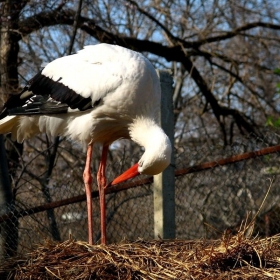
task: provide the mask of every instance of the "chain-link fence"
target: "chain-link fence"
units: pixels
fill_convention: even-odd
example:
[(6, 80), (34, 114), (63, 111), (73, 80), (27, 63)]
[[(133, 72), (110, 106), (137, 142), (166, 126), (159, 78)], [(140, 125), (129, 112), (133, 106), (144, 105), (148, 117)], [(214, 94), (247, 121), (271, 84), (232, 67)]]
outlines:
[[(254, 228), (254, 234), (265, 236), (280, 233), (280, 226), (278, 222), (280, 215), (279, 199), (280, 195), (279, 181), (280, 177), (279, 153), (273, 148), (270, 153), (240, 161), (234, 161), (229, 164), (223, 164), (196, 172), (189, 173), (176, 177), (175, 184), (176, 220), (176, 239), (218, 238), (226, 230), (234, 233), (251, 212), (251, 217), (257, 213), (270, 186), (270, 191), (263, 205), (258, 214)], [(47, 239), (52, 239), (62, 241), (67, 239), (71, 236), (80, 240), (87, 240), (87, 223), (86, 204), (84, 200), (84, 189), (82, 179), (82, 169), (83, 163), (74, 160), (74, 153), (67, 143), (62, 143), (52, 177), (47, 186), (38, 184), (39, 179), (44, 177), (43, 164), (40, 160), (35, 163), (33, 152), (27, 153), (25, 160), (30, 166), (26, 164), (21, 174), (21, 179), (14, 183), (17, 190), (15, 204), (9, 213), (0, 217), (1, 233), (1, 240), (6, 240), (4, 246), (8, 246), (19, 253), (24, 253), (30, 250)], [(153, 187), (152, 183), (146, 184), (107, 195), (107, 229), (108, 243), (119, 242), (124, 239), (133, 240), (138, 238), (149, 239), (154, 239), (153, 220)], [(218, 160), (250, 152), (256, 155), (257, 151), (277, 145), (279, 137), (276, 131), (268, 131), (261, 137), (252, 136), (240, 138), (225, 148), (221, 139), (210, 138), (204, 139), (189, 138), (187, 143), (176, 144), (176, 163), (175, 170), (185, 169), (190, 166)], [(117, 165), (119, 169), (124, 169), (139, 158), (137, 154), (133, 159), (128, 155), (133, 152), (131, 148), (121, 149), (115, 147), (122, 151), (122, 159), (108, 166), (109, 179), (118, 173), (113, 167)], [(100, 239), (99, 200), (95, 197), (93, 204), (94, 237), (96, 242)], [(38, 179), (31, 171), (34, 163)], [(63, 207), (59, 201), (68, 199)], [(72, 162), (72, 166), (67, 166), (66, 162)], [(27, 144), (26, 149), (30, 148), (32, 144)]]

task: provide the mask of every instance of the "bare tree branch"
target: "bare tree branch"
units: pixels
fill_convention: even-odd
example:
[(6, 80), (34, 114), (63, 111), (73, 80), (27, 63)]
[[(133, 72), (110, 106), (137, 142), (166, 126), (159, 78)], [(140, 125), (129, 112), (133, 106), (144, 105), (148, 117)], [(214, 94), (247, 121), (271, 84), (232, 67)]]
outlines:
[(198, 47), (202, 45), (207, 43), (211, 43), (229, 39), (239, 34), (246, 36), (246, 34), (241, 32), (246, 31), (259, 27), (268, 28), (276, 30), (280, 30), (280, 25), (272, 24), (273, 23), (259, 22), (252, 22), (239, 27), (231, 31), (226, 32), (222, 32), (225, 33), (222, 35), (205, 38), (195, 42), (194, 41), (192, 47)]

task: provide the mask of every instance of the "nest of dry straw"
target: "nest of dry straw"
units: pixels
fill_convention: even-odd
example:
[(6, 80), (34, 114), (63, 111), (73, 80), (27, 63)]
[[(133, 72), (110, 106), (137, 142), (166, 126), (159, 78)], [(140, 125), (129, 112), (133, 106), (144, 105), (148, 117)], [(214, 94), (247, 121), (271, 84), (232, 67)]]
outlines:
[(61, 243), (47, 242), (32, 252), (24, 259), (14, 259), (10, 260), (0, 267), (0, 279), (4, 279), (3, 275), (8, 279), (117, 279), (210, 279), (280, 279), (280, 235), (265, 239), (246, 239), (242, 233), (232, 237), (225, 237), (220, 240), (212, 241), (197, 241), (165, 240), (149, 241), (139, 240), (133, 243), (126, 243), (105, 245), (95, 245), (91, 246), (84, 242), (71, 240)]

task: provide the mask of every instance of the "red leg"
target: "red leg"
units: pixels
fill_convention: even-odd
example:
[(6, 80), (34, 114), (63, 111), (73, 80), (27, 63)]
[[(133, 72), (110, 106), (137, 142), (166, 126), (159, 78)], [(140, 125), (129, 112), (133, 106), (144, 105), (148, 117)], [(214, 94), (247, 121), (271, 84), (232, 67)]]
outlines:
[(101, 159), (98, 172), (97, 175), (97, 179), (99, 190), (101, 218), (101, 244), (106, 244), (106, 202), (105, 198), (106, 178), (106, 174), (105, 174), (107, 155), (109, 146), (108, 145), (104, 145), (103, 147)]
[(92, 188), (92, 182), (91, 169), (92, 151), (93, 147), (93, 143), (92, 143), (88, 145), (86, 161), (86, 163), (84, 171), (83, 176), (85, 187), (86, 196), (87, 200), (87, 204), (88, 224), (88, 240), (89, 244), (93, 245), (93, 239), (92, 214), (92, 194), (91, 196)]

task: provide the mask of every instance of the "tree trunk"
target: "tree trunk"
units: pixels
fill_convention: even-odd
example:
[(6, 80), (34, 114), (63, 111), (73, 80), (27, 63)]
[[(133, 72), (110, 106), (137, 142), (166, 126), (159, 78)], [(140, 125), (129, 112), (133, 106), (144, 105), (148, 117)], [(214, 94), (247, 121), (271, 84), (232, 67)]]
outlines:
[[(13, 196), (8, 174), (8, 168), (6, 154), (4, 146), (3, 136), (0, 134), (0, 215), (3, 215), (7, 213), (12, 209), (14, 204), (13, 201)], [(17, 246), (17, 227), (14, 227), (18, 224), (16, 220), (13, 224), (10, 219), (0, 224), (0, 260), (1, 260), (13, 255), (13, 251), (15, 251)], [(14, 241), (15, 238), (15, 243)]]
[[(18, 22), (19, 14), (25, 4), (25, 1), (17, 1), (7, 0), (2, 2), (0, 8), (1, 19), (0, 46), (0, 67), (1, 71), (0, 82), (0, 86), (3, 100), (5, 101), (8, 94), (17, 92), (18, 88), (18, 75), (17, 64), (19, 48), (19, 33), (12, 31), (18, 29)], [(17, 147), (11, 145), (7, 150), (9, 160), (8, 164), (6, 156), (3, 138), (1, 135), (0, 142), (0, 173), (0, 214), (4, 214), (13, 210), (15, 206), (15, 193), (13, 192), (11, 182), (8, 177), (8, 174), (13, 177), (15, 175), (19, 156), (18, 152), (22, 150), (22, 145), (17, 144)], [(0, 258), (5, 258), (13, 256), (17, 252), (18, 238), (18, 218), (14, 217), (0, 225), (0, 241), (1, 247)]]

